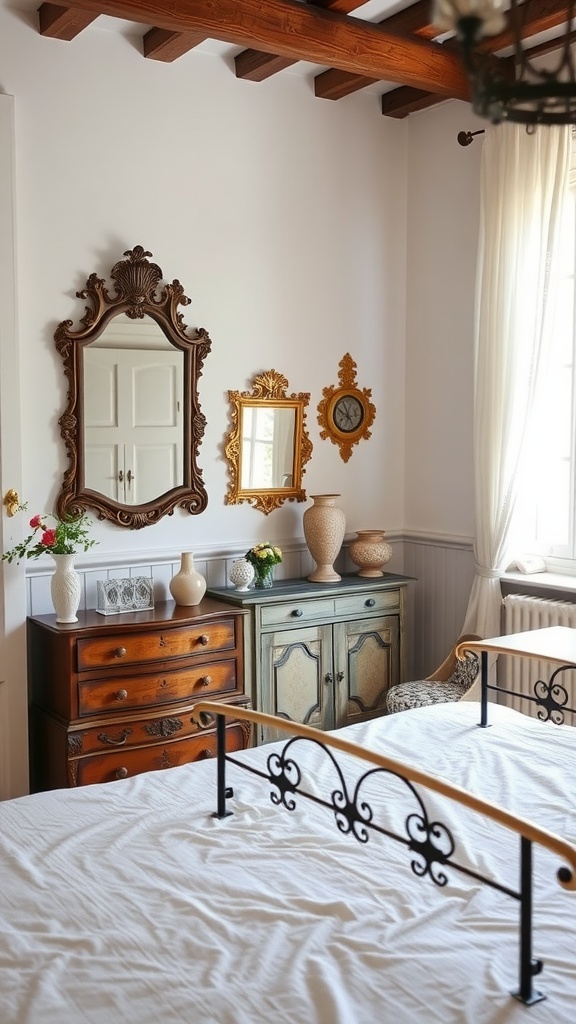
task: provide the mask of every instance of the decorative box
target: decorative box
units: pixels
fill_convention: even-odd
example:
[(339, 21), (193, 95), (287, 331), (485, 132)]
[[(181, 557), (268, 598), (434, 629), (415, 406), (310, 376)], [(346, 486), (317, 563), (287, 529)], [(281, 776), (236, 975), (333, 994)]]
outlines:
[(152, 579), (148, 577), (133, 577), (133, 578), (102, 580), (97, 581), (97, 612), (104, 615), (150, 610), (154, 607)]

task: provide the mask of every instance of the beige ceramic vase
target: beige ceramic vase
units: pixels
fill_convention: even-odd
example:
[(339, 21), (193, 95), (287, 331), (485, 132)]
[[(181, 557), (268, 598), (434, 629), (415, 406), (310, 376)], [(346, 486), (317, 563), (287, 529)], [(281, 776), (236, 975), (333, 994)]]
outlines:
[(330, 583), (340, 581), (341, 577), (333, 568), (333, 564), (341, 548), (345, 532), (345, 513), (336, 504), (336, 500), (341, 496), (336, 494), (310, 495), (314, 504), (305, 510), (303, 517), (303, 526), (306, 543), (312, 557), (316, 563), (316, 569), (307, 577), (312, 582)]
[(198, 605), (204, 596), (207, 585), (205, 578), (195, 569), (193, 552), (182, 552), (181, 557), (181, 566), (179, 572), (174, 575), (170, 581), (169, 586), (170, 591), (177, 605), (188, 606)]
[(356, 539), (349, 545), (349, 554), (352, 561), (359, 567), (358, 576), (372, 578), (384, 576), (383, 567), (390, 559), (394, 551), (385, 538), (385, 532), (381, 530), (364, 530), (357, 532)]

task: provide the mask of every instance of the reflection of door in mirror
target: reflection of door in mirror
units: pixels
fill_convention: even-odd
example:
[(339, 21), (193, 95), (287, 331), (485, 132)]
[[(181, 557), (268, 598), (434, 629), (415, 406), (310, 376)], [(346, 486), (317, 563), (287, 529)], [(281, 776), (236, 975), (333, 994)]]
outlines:
[(265, 489), (275, 489), (293, 486), (293, 471), (295, 428), (295, 409), (275, 407), (274, 405), (254, 406), (247, 404), (242, 407), (241, 421), (241, 462), (240, 485), (242, 490)]
[(172, 346), (158, 325), (149, 316), (137, 322), (119, 316), (110, 324), (99, 338), (84, 349), (84, 409), (85, 487), (121, 504), (136, 505), (145, 503), (183, 483), (183, 353)]

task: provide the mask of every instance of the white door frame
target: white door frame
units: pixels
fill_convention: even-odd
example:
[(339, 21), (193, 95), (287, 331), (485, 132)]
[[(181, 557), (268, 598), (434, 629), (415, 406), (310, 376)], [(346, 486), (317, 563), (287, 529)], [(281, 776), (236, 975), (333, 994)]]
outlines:
[[(2, 270), (0, 277), (0, 501), (8, 489), (13, 488), (22, 496), (22, 431), (20, 385), (20, 359), (17, 316), (16, 245), (15, 213), (14, 102), (12, 95), (0, 94), (0, 266)], [(26, 587), (24, 566), (0, 562), (0, 800), (28, 793), (28, 752), (26, 646)], [(5, 551), (23, 538), (26, 521), (24, 516), (8, 517), (5, 505), (0, 505), (0, 534), (1, 550)]]

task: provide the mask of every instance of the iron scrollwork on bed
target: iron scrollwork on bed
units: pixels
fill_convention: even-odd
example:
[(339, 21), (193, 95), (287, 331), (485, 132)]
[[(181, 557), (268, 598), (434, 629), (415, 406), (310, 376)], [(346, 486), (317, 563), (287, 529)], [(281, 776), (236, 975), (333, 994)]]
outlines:
[[(546, 997), (533, 987), (533, 978), (542, 971), (543, 963), (532, 956), (532, 865), (533, 843), (544, 846), (559, 856), (564, 863), (557, 871), (557, 881), (565, 889), (576, 890), (576, 848), (561, 838), (439, 778), (358, 746), (338, 736), (257, 712), (212, 702), (201, 702), (193, 709), (193, 719), (203, 727), (216, 721), (217, 737), (217, 809), (213, 816), (223, 818), (232, 814), (226, 802), (233, 797), (233, 789), (226, 784), (226, 764), (230, 763), (269, 782), (271, 803), (295, 811), (298, 796), (330, 810), (340, 833), (354, 837), (359, 843), (367, 843), (372, 832), (403, 844), (411, 854), (410, 869), (417, 878), (429, 877), (436, 886), (445, 887), (450, 869), (515, 899), (519, 905), (519, 985), (513, 996), (528, 1006)], [(516, 889), (457, 861), (457, 841), (446, 824), (432, 819), (415, 784), (455, 801), (517, 833), (519, 838), (519, 885)], [(266, 770), (244, 762), (226, 751), (226, 714), (294, 733), (283, 745), (276, 742), (266, 760)], [(404, 834), (376, 821), (369, 799), (364, 794), (369, 784), (379, 778), (396, 780), (404, 787), (410, 804), (404, 819)], [(305, 789), (306, 773), (296, 759), (303, 745), (312, 743), (322, 751), (335, 770), (337, 782), (327, 797)], [(332, 749), (373, 764), (350, 785)]]

